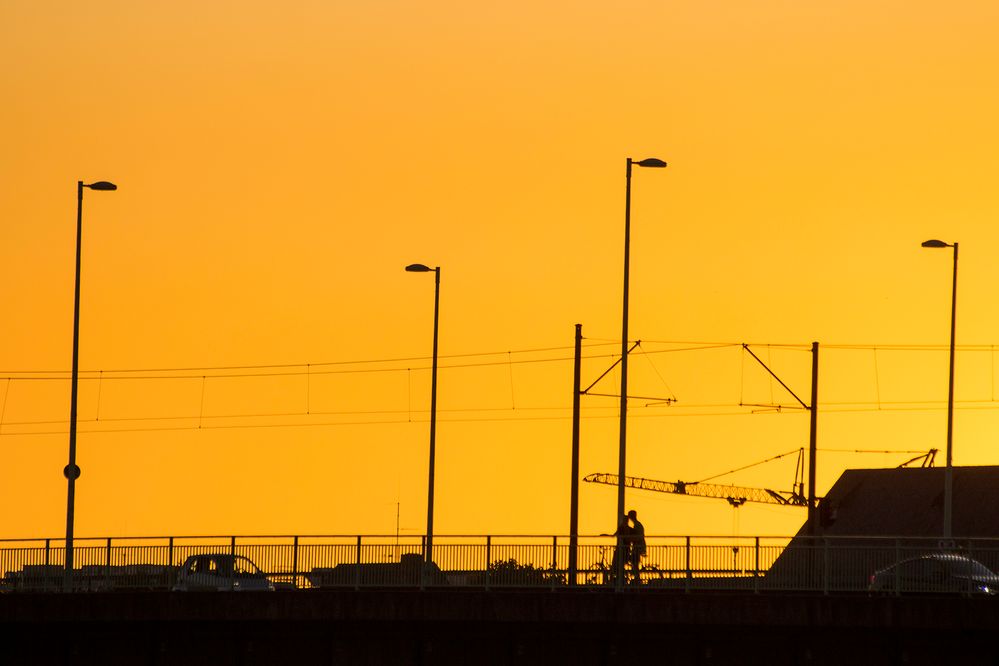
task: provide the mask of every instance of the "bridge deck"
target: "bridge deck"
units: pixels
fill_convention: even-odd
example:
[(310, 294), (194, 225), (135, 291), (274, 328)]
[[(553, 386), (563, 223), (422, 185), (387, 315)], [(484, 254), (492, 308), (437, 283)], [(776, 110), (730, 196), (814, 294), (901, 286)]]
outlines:
[(246, 666), (277, 663), (370, 664), (522, 663), (625, 664), (641, 659), (651, 663), (716, 664), (953, 663), (959, 656), (966, 663), (993, 663), (999, 619), (999, 600), (987, 597), (937, 596), (870, 597), (865, 595), (764, 594), (658, 591), (426, 590), (361, 589), (355, 590), (280, 591), (272, 593), (125, 593), (0, 595), (0, 662), (7, 664), (227, 664)]

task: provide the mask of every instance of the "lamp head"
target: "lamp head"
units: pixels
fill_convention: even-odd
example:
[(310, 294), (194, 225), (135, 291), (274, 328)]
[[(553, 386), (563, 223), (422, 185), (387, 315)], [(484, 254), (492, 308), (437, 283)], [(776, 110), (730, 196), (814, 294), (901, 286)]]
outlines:
[(661, 159), (655, 158), (648, 158), (637, 162), (638, 166), (652, 168), (662, 168), (667, 167), (667, 163)]
[(410, 272), (431, 272), (435, 270), (425, 265), (416, 263), (417, 264), (411, 264), (405, 267), (405, 271)]
[(93, 190), (106, 191), (113, 191), (117, 189), (117, 187), (115, 184), (108, 181), (98, 181), (84, 186)]
[(922, 242), (921, 246), (925, 248), (941, 248), (950, 247), (951, 245), (944, 242), (940, 240), (933, 239)]

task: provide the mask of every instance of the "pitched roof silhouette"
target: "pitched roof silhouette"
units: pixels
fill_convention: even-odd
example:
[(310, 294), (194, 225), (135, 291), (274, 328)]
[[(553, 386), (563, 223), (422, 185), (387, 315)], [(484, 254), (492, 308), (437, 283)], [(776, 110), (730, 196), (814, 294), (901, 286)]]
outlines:
[[(944, 480), (945, 467), (929, 468), (853, 469), (844, 472), (825, 496), (827, 518), (816, 534), (827, 536), (870, 536), (937, 537), (943, 532)], [(959, 538), (980, 538), (999, 537), (999, 466), (953, 467), (953, 505), (952, 534)], [(797, 535), (802, 536), (809, 534), (805, 524)]]
[(767, 574), (768, 583), (776, 588), (843, 590), (863, 590), (873, 574), (901, 560), (943, 553), (971, 554), (993, 571), (999, 571), (999, 511), (999, 466), (953, 467), (953, 496), (952, 539), (943, 539), (944, 468), (852, 469), (843, 473), (820, 503), (815, 538), (810, 538), (807, 522), (774, 562)]

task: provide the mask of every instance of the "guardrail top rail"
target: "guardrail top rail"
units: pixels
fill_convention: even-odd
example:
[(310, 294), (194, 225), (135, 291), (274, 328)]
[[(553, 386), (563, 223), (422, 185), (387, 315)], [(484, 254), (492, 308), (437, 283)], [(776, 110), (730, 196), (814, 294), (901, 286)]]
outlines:
[[(223, 563), (248, 560), (257, 574), (270, 582), (260, 589), (303, 589), (329, 587), (434, 587), (445, 586), (550, 588), (613, 586), (615, 590), (670, 589), (794, 590), (820, 592), (933, 593), (993, 594), (999, 587), (999, 539), (950, 539), (898, 537), (678, 536), (647, 535), (644, 555), (632, 556), (629, 545), (607, 535), (578, 536), (576, 558), (570, 558), (570, 539), (564, 535), (436, 535), (433, 562), (424, 562), (424, 540), (421, 536), (373, 535), (214, 535), (75, 538), (73, 572), (64, 572), (65, 542), (57, 538), (0, 539), (0, 592), (90, 591), (124, 589), (175, 589), (182, 568), (199, 556), (213, 555), (218, 567), (230, 566)], [(218, 589), (238, 589), (235, 573), (227, 577), (199, 578)]]

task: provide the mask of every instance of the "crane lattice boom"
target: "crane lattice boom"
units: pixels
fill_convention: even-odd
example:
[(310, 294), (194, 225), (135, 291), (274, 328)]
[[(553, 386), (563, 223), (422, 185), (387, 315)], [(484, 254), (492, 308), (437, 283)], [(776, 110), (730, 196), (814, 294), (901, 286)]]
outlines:
[[(763, 488), (755, 488), (680, 481), (672, 482), (628, 476), (623, 478), (625, 486), (639, 489), (692, 496), (725, 499), (736, 507), (746, 501), (791, 506), (807, 506), (807, 499), (799, 492), (779, 491)], [(584, 481), (618, 486), (618, 475), (606, 473), (595, 473), (584, 477)]]

